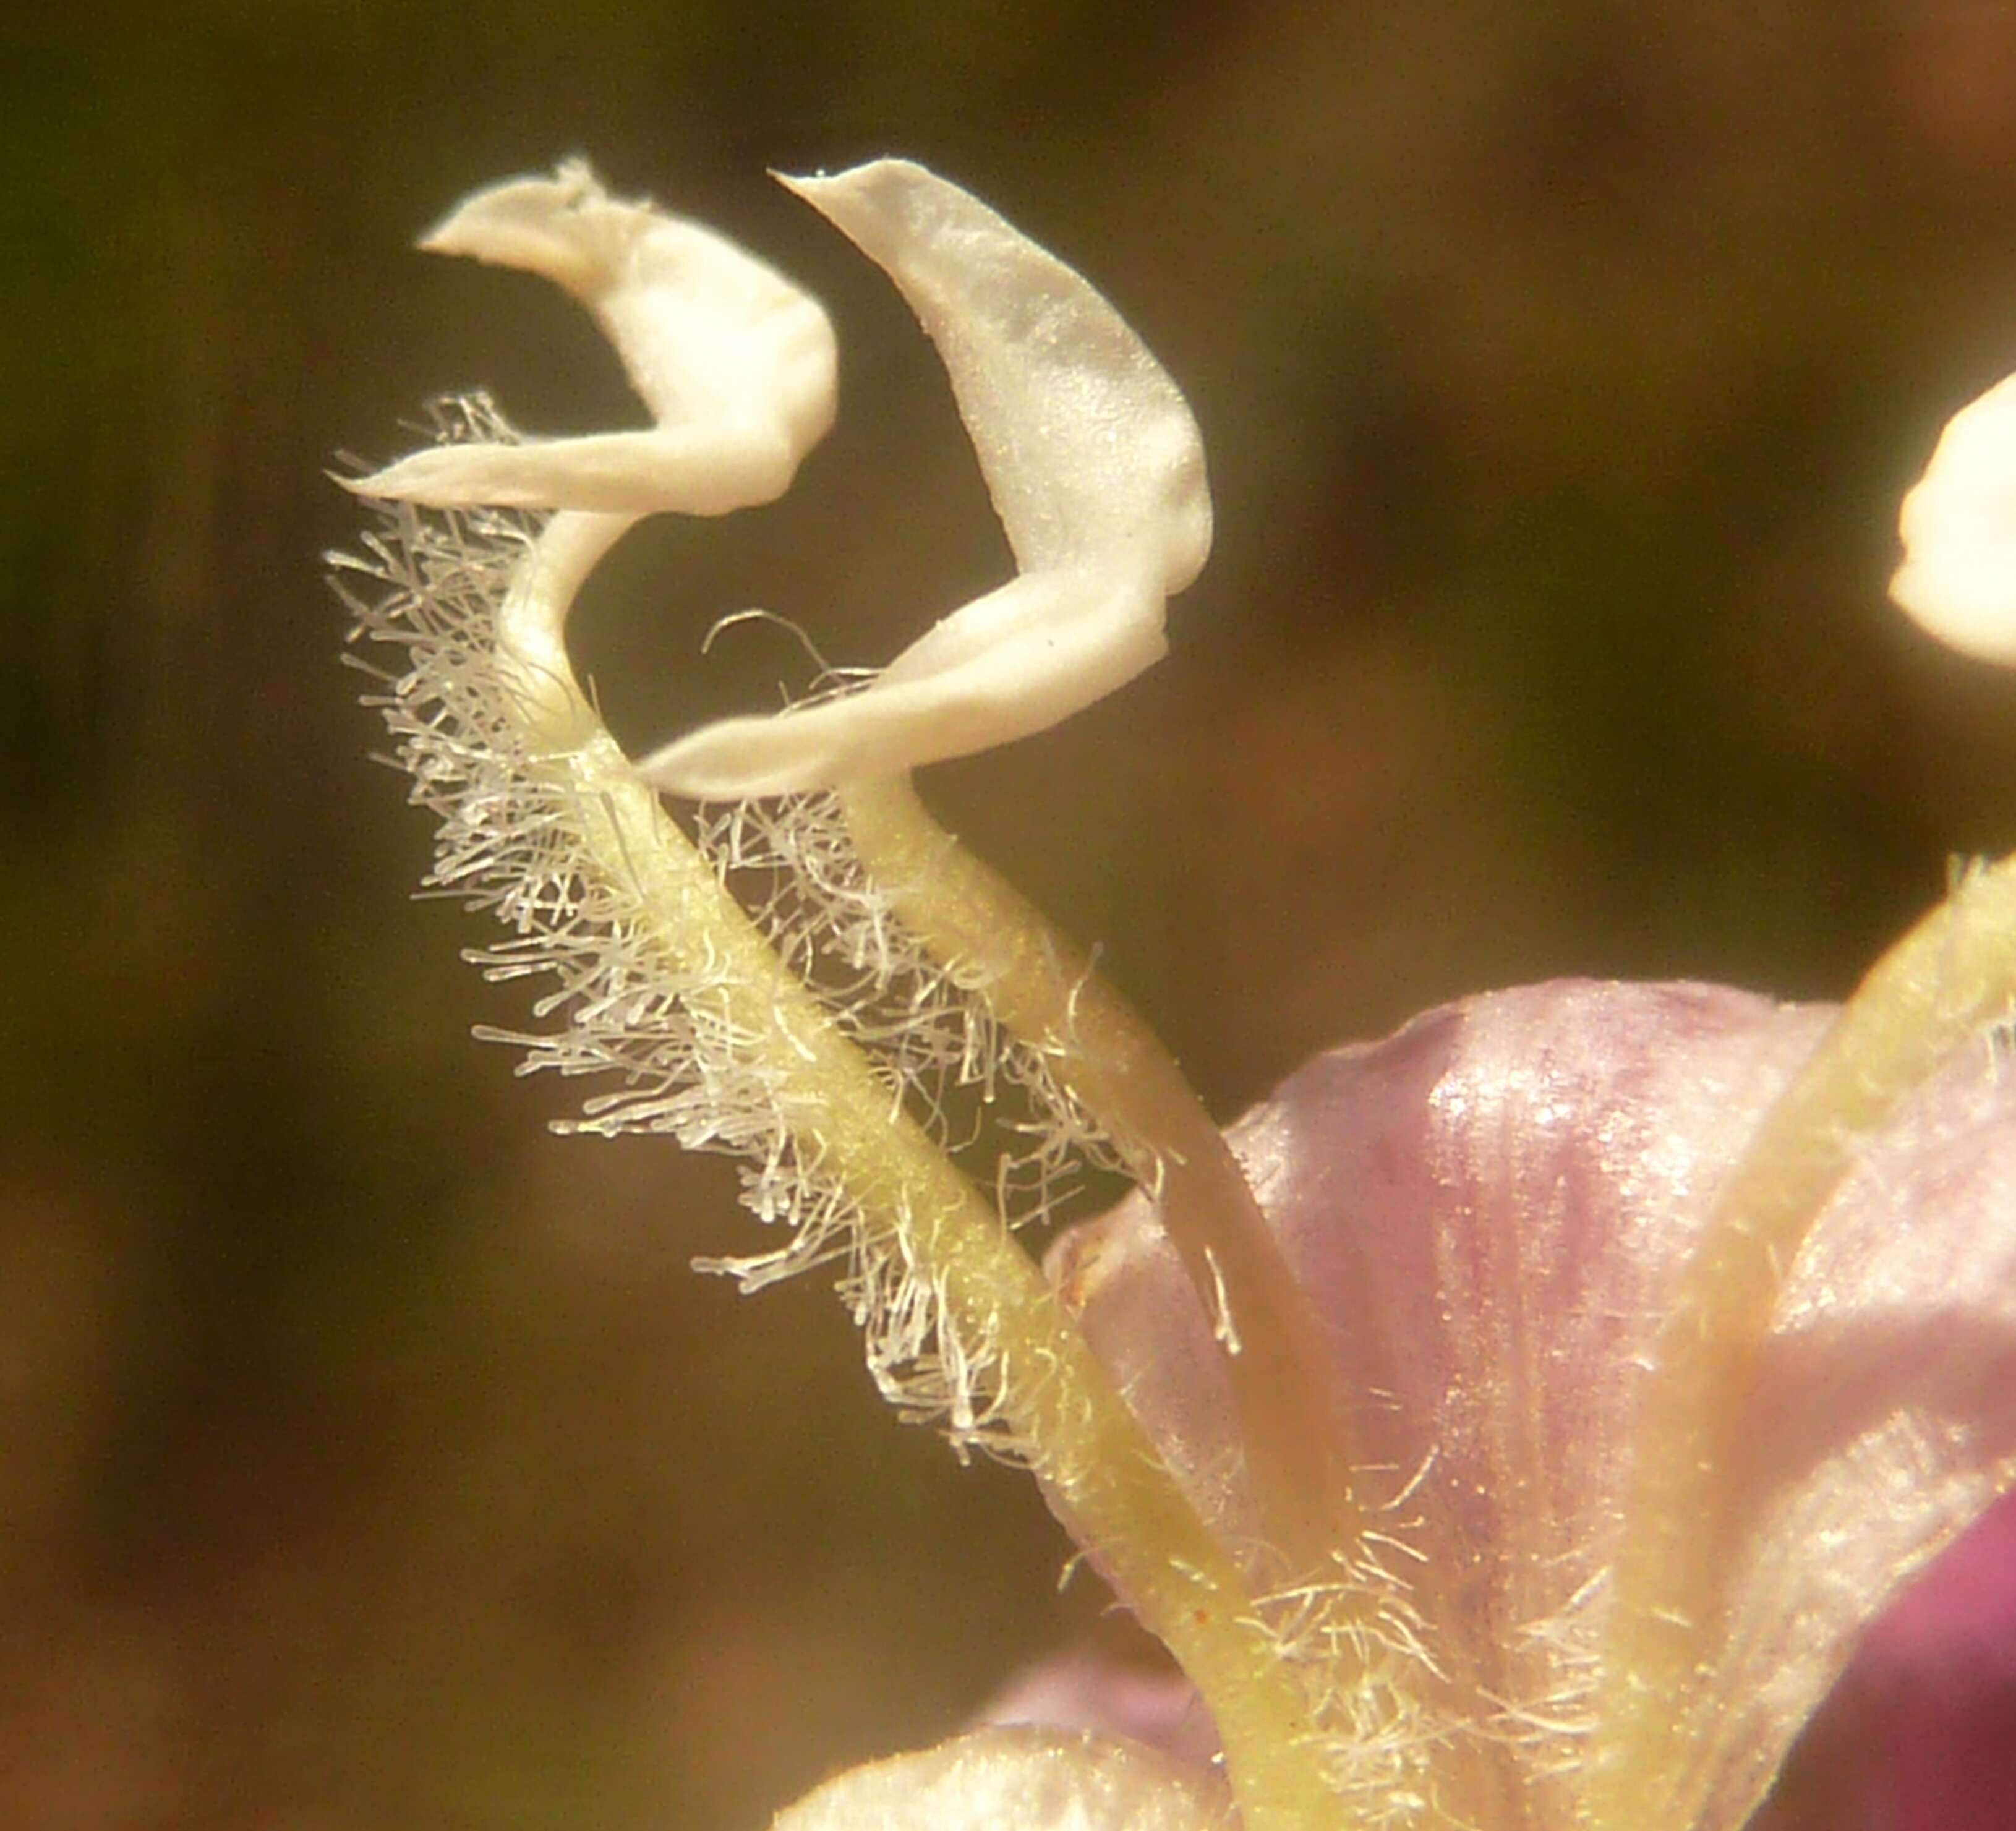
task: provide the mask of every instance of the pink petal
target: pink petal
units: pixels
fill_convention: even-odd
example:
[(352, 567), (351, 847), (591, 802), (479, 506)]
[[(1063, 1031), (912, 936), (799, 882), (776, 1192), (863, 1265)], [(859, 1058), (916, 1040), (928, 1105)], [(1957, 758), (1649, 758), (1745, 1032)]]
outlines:
[[(1478, 998), (1424, 1014), (1386, 1042), (1334, 1051), (1306, 1066), (1231, 1132), (1287, 1252), (1327, 1317), (1355, 1415), (1361, 1489), (1421, 1563), (1399, 1559), (1445, 1685), (1422, 1676), (1443, 1710), (1504, 1738), (1450, 1804), (1499, 1829), (1573, 1822), (1581, 1737), (1600, 1706), (1601, 1584), (1629, 1499), (1635, 1402), (1669, 1286), (1748, 1137), (1833, 1015), (1713, 987), (1564, 982)], [(1728, 1549), (1727, 1622), (1710, 1659), (1715, 1732), (1675, 1750), (1673, 1796), (1647, 1802), (1645, 1826), (1740, 1823), (1885, 1595), (1989, 1499), (2016, 1445), (2016, 1105), (1985, 1048), (1950, 1069), (1877, 1140), (1834, 1198), (1794, 1272), (1769, 1349), (1742, 1467), (1723, 1472), (1741, 1531)], [(1235, 1545), (1254, 1525), (1209, 1328), (1145, 1203), (1137, 1200), (1059, 1243), (1052, 1273), (1199, 1503)]]
[(1769, 1831), (2005, 1831), (2016, 1822), (2016, 1493), (2004, 1496), (1892, 1605), (1866, 1635), (1848, 1671), (1795, 1746), (1778, 1793), (1759, 1826)]

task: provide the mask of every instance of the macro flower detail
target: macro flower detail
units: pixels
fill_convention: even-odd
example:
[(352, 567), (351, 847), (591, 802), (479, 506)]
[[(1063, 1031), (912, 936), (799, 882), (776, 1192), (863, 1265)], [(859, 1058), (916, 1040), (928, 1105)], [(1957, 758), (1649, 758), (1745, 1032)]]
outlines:
[[(1383, 1042), (1319, 1056), (1226, 1136), (1093, 963), (928, 818), (908, 772), (1039, 730), (1111, 690), (1163, 653), (1165, 603), (1204, 563), (1211, 525), (1200, 437), (1182, 394), (1088, 282), (962, 190), (903, 160), (790, 182), (891, 275), (939, 350), (1020, 570), (1014, 581), (945, 617), (865, 686), (768, 718), (723, 720), (633, 763), (573, 673), (565, 623), (581, 581), (639, 515), (754, 508), (783, 490), (833, 414), (833, 333), (811, 297), (708, 229), (609, 196), (581, 164), (477, 192), (424, 244), (548, 275), (596, 312), (657, 423), (642, 432), (527, 441), (480, 394), (443, 403), (437, 444), (350, 485), (378, 505), (362, 552), (333, 561), (357, 636), (387, 664), (371, 697), (439, 831), (430, 884), (500, 919), (507, 933), (470, 957), (494, 978), (542, 982), (526, 1067), (603, 1078), (574, 1130), (660, 1133), (742, 1160), (744, 1203), (779, 1243), (715, 1268), (751, 1289), (831, 1264), (879, 1390), (901, 1414), (1030, 1469), (1081, 1549), (1168, 1649), (1196, 1694), (1127, 1712), (1039, 1677), (987, 1728), (837, 1777), (780, 1817), (780, 1831), (1737, 1831), (1868, 1624), (1900, 1585), (2016, 1480), (2016, 1087), (2005, 1057), (2016, 989), (2016, 864), (1969, 867), (1840, 1007), (1788, 1006), (1715, 986), (1558, 983), (1445, 1005)], [(2000, 408), (1962, 415), (1906, 510), (1899, 599), (1984, 648), (1982, 618), (1935, 611), (1947, 578), (1978, 581), (1972, 508), (2002, 500)], [(1085, 1167), (1126, 1171), (1139, 1192), (1035, 1260), (1017, 1238)], [(736, 804), (671, 815), (657, 791)]]
[[(1694, 1671), (1661, 1702), (1672, 1727), (1629, 1820), (1592, 1816), (1589, 1776), (1605, 1750), (1617, 1563), (1633, 1550), (1633, 1483), (1646, 1383), (1677, 1283), (1737, 1168), (1742, 1146), (1786, 1091), (1837, 1013), (1707, 986), (1560, 983), (1478, 997), (1420, 1016), (1391, 1038), (1319, 1056), (1233, 1129), (1235, 1144), (1292, 1263), (1317, 1298), (1346, 1383), (1368, 1401), (1355, 1415), (1359, 1454), (1382, 1475), (1427, 1656), (1414, 1675), (1439, 1743), (1427, 1758), (1439, 1819), (1498, 1831), (1627, 1822), (1636, 1831), (1740, 1826), (1885, 1597), (2016, 1473), (2016, 1088), (1985, 1038), (1961, 1052), (1859, 1150), (1791, 1269), (1757, 1370), (1727, 1433), (1738, 1453), (1701, 1475), (1695, 1517), (1719, 1573), (1712, 1609), (1694, 1624)], [(1251, 1543), (1251, 1507), (1204, 1315), (1145, 1203), (1138, 1198), (1053, 1249), (1052, 1273), (1163, 1452), (1229, 1543)]]
[(945, 617), (858, 691), (769, 717), (725, 719), (664, 746), (641, 761), (646, 779), (682, 796), (725, 800), (826, 787), (981, 750), (1046, 728), (1121, 686), (1166, 653), (1164, 602), (1193, 581), (1209, 552), (1211, 515), (1201, 437), (1183, 395), (1133, 331), (1083, 279), (969, 194), (911, 162), (884, 159), (832, 178), (785, 180), (890, 274), (938, 347), (1020, 571), (1016, 579)]
[(512, 179), (473, 194), (419, 243), (422, 249), (538, 274), (560, 285), (592, 311), (657, 424), (650, 430), (542, 441), (471, 441), (423, 451), (346, 485), (365, 497), (452, 506), (568, 509), (635, 516), (666, 510), (709, 516), (770, 502), (787, 490), (802, 458), (830, 429), (836, 408), (837, 352), (831, 324), (818, 302), (732, 242), (700, 225), (644, 204), (613, 200), (585, 161), (568, 160), (549, 178)]
[[(743, 1202), (774, 1233), (767, 1250), (711, 1264), (754, 1290), (792, 1272), (833, 1264), (878, 1387), (902, 1415), (1031, 1469), (1207, 1695), (1225, 1748), (1243, 1751), (1229, 1782), (1250, 1831), (1316, 1823), (1327, 1811), (1331, 1739), (1312, 1734), (1305, 1678), (1276, 1658), (1275, 1631), (1161, 1463), (1012, 1230), (1044, 1217), (1079, 1170), (1122, 1163), (1159, 1189), (1189, 1264), (1215, 1287), (1234, 1377), (1271, 1518), (1299, 1559), (1336, 1540), (1351, 1510), (1320, 1425), (1327, 1390), (1313, 1326), (1221, 1137), (1159, 1045), (1042, 919), (931, 822), (901, 776), (675, 822), (607, 729), (568, 656), (566, 621), (583, 579), (643, 510), (563, 505), (550, 516), (463, 501), (472, 477), (513, 476), (523, 440), (486, 396), (472, 393), (437, 405), (438, 464), (404, 461), (352, 486), (376, 505), (361, 552), (331, 556), (334, 582), (414, 798), (439, 822), (430, 886), (502, 921), (507, 934), (470, 956), (494, 979), (545, 980), (537, 1031), (484, 1034), (524, 1049), (527, 1070), (607, 1077), (570, 1130), (662, 1133), (743, 1160)], [(946, 211), (917, 232), (960, 246), (962, 223), (993, 226), (970, 244), (980, 267), (1003, 236), (1015, 243), (995, 295), (1012, 319), (1017, 293), (1060, 338), (1028, 342), (1031, 362), (1082, 363), (1085, 394), (1100, 398), (1114, 371), (1161, 372), (1109, 313), (1074, 344), (1088, 290), (941, 181), (913, 174)], [(1164, 377), (1141, 398), (1180, 424), (1173, 498), (1190, 508), (1134, 542), (1170, 583), (1202, 559), (1206, 511), (1187, 412)], [(1003, 1117), (978, 1139), (953, 1142), (945, 1097), (967, 1089)], [(1067, 540), (1126, 500), (1118, 486), (1105, 508), (1067, 490)], [(546, 478), (569, 472), (558, 441), (530, 462)], [(1049, 522), (1031, 510), (1031, 552), (1046, 557)], [(1053, 282), (1071, 310), (1047, 311)], [(549, 214), (547, 181), (527, 181)]]

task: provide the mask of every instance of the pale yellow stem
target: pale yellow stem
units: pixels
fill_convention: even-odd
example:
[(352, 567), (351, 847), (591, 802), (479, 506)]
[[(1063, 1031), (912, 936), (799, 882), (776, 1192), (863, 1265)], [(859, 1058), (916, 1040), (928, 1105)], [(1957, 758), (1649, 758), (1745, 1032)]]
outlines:
[(1672, 1297), (1636, 1426), (1636, 1464), (1604, 1662), (1604, 1715), (1591, 1772), (1589, 1823), (1604, 1831), (1627, 1831), (1673, 1782), (1675, 1768), (1707, 1726), (1690, 1730), (1688, 1715), (1712, 1707), (1701, 1683), (1718, 1627), (1726, 1555), (1725, 1504), (1736, 1432), (1751, 1409), (1759, 1356), (1787, 1275), (1808, 1233), (1872, 1134), (1960, 1048), (1975, 1041), (2016, 1003), (2016, 858), (1967, 872), (1949, 897), (1879, 960), (1752, 1138)]
[(1317, 1831), (1341, 1819), (1297, 1675), (1280, 1660), (1226, 1552), (1204, 1525), (1031, 1262), (988, 1202), (892, 1099), (891, 1088), (787, 967), (635, 772), (574, 682), (560, 635), (566, 605), (586, 571), (629, 523), (621, 517), (562, 513), (549, 525), (499, 620), (499, 665), (521, 710), (532, 772), (567, 793), (578, 815), (583, 843), (617, 898), (640, 958), (656, 957), (669, 974), (703, 977), (704, 1015), (743, 1038), (749, 1061), (772, 1077), (797, 1153), (857, 1206), (869, 1239), (894, 1244), (917, 1276), (938, 1292), (952, 1332), (994, 1357), (1000, 1413), (1089, 1547), (1108, 1566), (1150, 1628), (1168, 1644), (1213, 1713), (1247, 1831)]
[(1150, 1194), (1193, 1286), (1217, 1328), (1258, 1498), (1287, 1577), (1304, 1577), (1354, 1558), (1365, 1523), (1351, 1490), (1348, 1423), (1339, 1380), (1312, 1304), (1294, 1276), (1226, 1140), (1158, 1038), (1036, 908), (933, 820), (905, 775), (846, 786), (840, 800), (855, 848), (873, 882), (928, 951), (985, 1002), (1000, 1023), (1046, 1059), (1058, 1081), (1111, 1135), (1129, 1171)]

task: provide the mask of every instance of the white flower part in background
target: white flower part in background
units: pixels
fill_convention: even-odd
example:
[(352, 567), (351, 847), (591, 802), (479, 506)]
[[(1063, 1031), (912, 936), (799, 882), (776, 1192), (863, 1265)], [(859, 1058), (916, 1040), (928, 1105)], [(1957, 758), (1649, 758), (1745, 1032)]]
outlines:
[(1964, 653), (2005, 665), (2016, 665), (2016, 376), (2011, 376), (1959, 412), (1946, 427), (1923, 477), (1903, 498), (1899, 523), (1906, 559), (1890, 584), (1893, 599), (1927, 631)]
[(769, 717), (730, 718), (706, 727), (646, 757), (639, 768), (655, 786), (692, 797), (729, 799), (819, 789), (983, 750), (1046, 728), (1116, 689), (1165, 654), (1165, 601), (1195, 578), (1210, 549), (1211, 513), (1200, 433), (1182, 394), (1137, 336), (1088, 282), (968, 193), (913, 163), (885, 158), (830, 178), (785, 180), (890, 274), (939, 351), (1020, 571), (1017, 579), (945, 617), (859, 692)]
[(371, 476), (342, 480), (358, 495), (438, 505), (586, 510), (635, 516), (667, 510), (710, 516), (773, 501), (788, 488), (801, 460), (832, 426), (836, 411), (837, 351), (831, 325), (819, 302), (738, 246), (697, 223), (609, 195), (585, 160), (568, 160), (549, 178), (511, 179), (473, 193), (418, 244), (423, 249), (538, 274), (559, 284), (589, 308), (621, 357), (631, 383), (657, 423), (650, 430), (515, 443), (463, 443), (423, 450)]
[(1229, 1831), (1231, 1821), (1222, 1788), (1135, 1743), (1033, 1728), (974, 1731), (930, 1750), (869, 1764), (841, 1773), (776, 1816), (772, 1831)]

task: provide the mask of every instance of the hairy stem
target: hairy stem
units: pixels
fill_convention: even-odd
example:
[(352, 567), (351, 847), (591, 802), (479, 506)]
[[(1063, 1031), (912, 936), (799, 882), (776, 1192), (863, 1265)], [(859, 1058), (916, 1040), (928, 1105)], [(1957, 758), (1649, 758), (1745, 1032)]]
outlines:
[(985, 1002), (1006, 1029), (1048, 1059), (1060, 1081), (1111, 1135), (1129, 1170), (1150, 1193), (1222, 1347), (1251, 1473), (1273, 1543), (1294, 1577), (1316, 1574), (1355, 1553), (1365, 1523), (1351, 1491), (1346, 1412), (1317, 1317), (1290, 1269), (1224, 1137), (1159, 1039), (1032, 905), (932, 819), (905, 775), (847, 786), (841, 802), (857, 851), (872, 879), (928, 951)]
[(744, 1056), (769, 1080), (796, 1152), (855, 1207), (870, 1243), (893, 1243), (916, 1277), (935, 1293), (950, 1333), (988, 1354), (999, 1387), (989, 1397), (1088, 1546), (1108, 1567), (1198, 1687), (1222, 1733), (1234, 1790), (1248, 1831), (1315, 1831), (1337, 1818), (1302, 1689), (1258, 1620), (1233, 1563), (1200, 1520), (1035, 1267), (992, 1207), (897, 1103), (891, 1087), (790, 971), (633, 769), (576, 684), (563, 649), (563, 621), (579, 581), (629, 523), (623, 517), (563, 513), (549, 523), (499, 614), (497, 662), (522, 721), (530, 768), (566, 790), (589, 857), (618, 893), (640, 959), (654, 959), (667, 973), (702, 978), (705, 1018), (737, 1038)]

